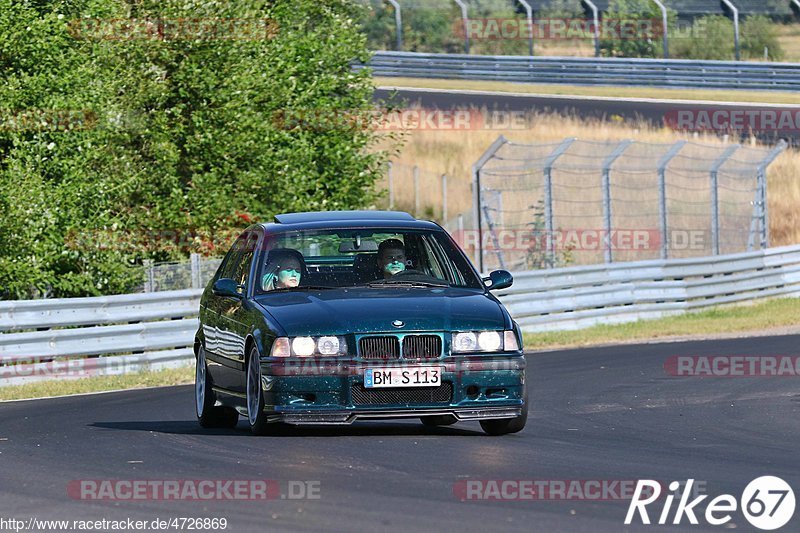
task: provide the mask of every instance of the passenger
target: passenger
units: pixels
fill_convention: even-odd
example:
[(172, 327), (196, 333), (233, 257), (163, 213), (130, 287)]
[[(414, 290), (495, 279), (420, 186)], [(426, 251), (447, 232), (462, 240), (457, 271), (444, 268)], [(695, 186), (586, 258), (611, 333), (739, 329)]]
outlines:
[(304, 259), (301, 253), (292, 249), (274, 249), (269, 252), (262, 280), (262, 288), (266, 291), (285, 288), (293, 288), (299, 286), (303, 275), (305, 271), (305, 264)]
[(384, 278), (388, 279), (397, 274), (405, 270), (407, 262), (405, 252), (405, 248), (403, 242), (397, 239), (391, 238), (384, 241), (379, 245), (377, 257), (378, 261), (378, 267)]

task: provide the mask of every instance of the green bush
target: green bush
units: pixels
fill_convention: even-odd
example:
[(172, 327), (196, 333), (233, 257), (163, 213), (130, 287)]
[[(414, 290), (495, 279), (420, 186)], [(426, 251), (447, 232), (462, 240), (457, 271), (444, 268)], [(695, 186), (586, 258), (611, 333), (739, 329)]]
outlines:
[[(374, 182), (381, 176), (387, 153), (372, 149), (377, 137), (370, 127), (312, 128), (289, 126), (277, 119), (289, 109), (318, 116), (369, 116), (373, 91), (369, 71), (351, 72), (351, 60), (368, 58), (365, 40), (357, 25), (362, 10), (349, 0), (286, 0), (239, 2), (196, 0), (60, 0), (32, 2), (0, 0), (0, 209), (0, 297), (74, 296), (127, 292), (141, 283), (142, 260), (180, 260), (193, 250), (206, 251), (212, 235), (237, 231), (253, 220), (268, 220), (277, 212), (361, 208), (375, 203)], [(85, 19), (268, 19), (276, 21), (279, 29), (273, 38), (225, 39), (114, 40), (87, 38), (75, 20)], [(56, 124), (67, 109), (82, 117)]]
[(778, 38), (776, 25), (767, 17), (762, 15), (749, 16), (744, 20), (740, 29), (741, 47), (742, 59), (763, 59), (765, 47), (768, 49), (768, 59), (774, 61), (779, 61), (783, 59), (784, 53)]
[[(650, 0), (612, 0), (609, 6), (609, 10), (604, 15), (604, 20), (616, 20), (626, 24), (638, 21), (649, 23), (646, 29), (637, 30), (634, 38), (601, 38), (600, 45), (602, 55), (612, 57), (627, 57), (648, 58), (663, 57), (663, 15), (659, 8)], [(668, 10), (668, 28), (674, 26), (678, 15), (672, 10)]]

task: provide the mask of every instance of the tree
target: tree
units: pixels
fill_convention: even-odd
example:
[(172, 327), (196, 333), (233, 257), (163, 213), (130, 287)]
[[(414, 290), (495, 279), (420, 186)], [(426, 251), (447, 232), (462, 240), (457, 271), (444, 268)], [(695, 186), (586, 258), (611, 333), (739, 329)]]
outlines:
[[(369, 71), (352, 72), (351, 61), (368, 59), (365, 40), (356, 25), (362, 9), (348, 0), (262, 0), (244, 3), (214, 0), (58, 0), (33, 3), (0, 0), (0, 64), (3, 68), (0, 102), (6, 125), (0, 131), (0, 203), (9, 207), (0, 224), (0, 289), (3, 297), (68, 296), (126, 292), (142, 279), (135, 266), (144, 259), (175, 260), (205, 246), (212, 235), (237, 230), (252, 220), (268, 220), (277, 212), (358, 208), (372, 205), (387, 153), (373, 149), (377, 134), (370, 126), (372, 87)], [(307, 115), (360, 117), (329, 128), (297, 127), (279, 119), (288, 111)], [(180, 28), (187, 18), (203, 20), (208, 26), (193, 35), (191, 26)], [(16, 124), (27, 114), (46, 119), (37, 123)]]

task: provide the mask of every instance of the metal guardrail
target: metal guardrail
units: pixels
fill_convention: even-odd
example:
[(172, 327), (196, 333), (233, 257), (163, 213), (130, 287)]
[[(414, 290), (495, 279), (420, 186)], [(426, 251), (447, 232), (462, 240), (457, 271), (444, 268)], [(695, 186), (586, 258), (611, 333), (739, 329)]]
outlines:
[[(693, 259), (658, 260), (519, 272), (515, 273), (515, 285), (497, 294), (525, 331), (575, 329), (601, 323), (617, 323), (681, 313), (710, 306), (776, 296), (800, 296), (800, 246), (789, 246), (755, 252)], [(200, 289), (93, 298), (0, 302), (0, 325), (5, 333), (0, 334), (0, 386), (50, 379), (105, 375), (185, 365), (192, 361), (192, 345), (197, 325)]]
[(754, 252), (701, 258), (646, 261), (576, 267), (514, 273), (515, 281), (512, 287), (499, 293), (500, 298), (520, 325), (526, 331), (577, 329), (598, 324), (618, 323), (666, 316), (717, 305), (777, 296), (800, 296), (800, 246), (788, 246)]
[[(558, 83), (578, 85), (604, 85), (691, 88), (748, 89), (763, 90), (800, 90), (800, 64), (786, 63), (647, 59), (508, 56), (481, 56), (458, 54), (440, 54), (382, 51), (375, 53), (367, 64), (375, 76), (431, 78), (538, 83)], [(354, 65), (357, 70), (364, 65)]]
[(193, 360), (192, 345), (198, 325), (197, 317), (202, 289), (185, 290), (100, 297), (0, 302), (0, 352), (0, 386), (19, 384), (50, 379), (64, 379), (135, 372), (147, 369), (155, 370), (185, 365)]

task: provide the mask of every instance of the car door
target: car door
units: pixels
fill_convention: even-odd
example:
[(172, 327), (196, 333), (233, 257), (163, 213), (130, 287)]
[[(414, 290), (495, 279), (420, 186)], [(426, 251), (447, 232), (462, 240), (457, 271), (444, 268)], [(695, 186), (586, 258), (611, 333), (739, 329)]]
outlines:
[(240, 297), (229, 296), (219, 298), (217, 307), (218, 315), (217, 335), (220, 355), (226, 368), (224, 372), (224, 387), (229, 390), (241, 394), (245, 394), (245, 375), (244, 371), (246, 358), (245, 347), (246, 338), (251, 329), (252, 318), (251, 314), (252, 306), (248, 301), (248, 296), (251, 292), (251, 273), (253, 269), (253, 261), (259, 242), (259, 233), (253, 230), (244, 235), (236, 261), (226, 273), (239, 287)]

